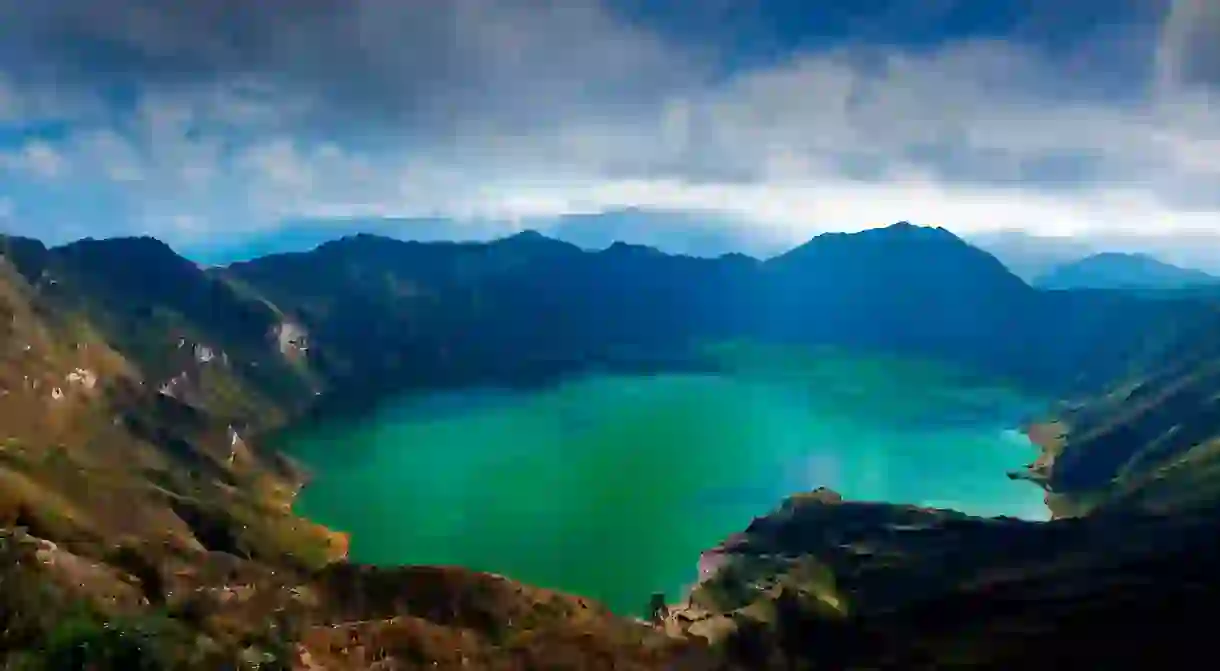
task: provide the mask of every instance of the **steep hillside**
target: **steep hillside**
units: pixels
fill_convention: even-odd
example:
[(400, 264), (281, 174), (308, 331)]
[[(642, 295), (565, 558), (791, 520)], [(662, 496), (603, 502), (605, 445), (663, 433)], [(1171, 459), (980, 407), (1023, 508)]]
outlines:
[(311, 398), (308, 371), (294, 358), (277, 351), (275, 334), (285, 321), (276, 309), (261, 299), (246, 296), (177, 255), (167, 245), (148, 237), (104, 240), (85, 240), (49, 250), (33, 240), (5, 240), (11, 264), (34, 291), (36, 305), (44, 312), (90, 325), (109, 345), (139, 368), (140, 382), (237, 422), (272, 422), (286, 410)]
[(1220, 304), (1212, 302), (1189, 323), (1167, 333), (1156, 356), (1139, 373), (1129, 377), (1109, 392), (1064, 406), (1050, 422), (1033, 427), (1033, 434), (1044, 447), (1044, 456), (1025, 473), (1015, 474), (1045, 485), (1052, 508), (1065, 515), (1081, 514), (1098, 507), (1133, 507), (1155, 510), (1177, 509), (1198, 503), (1210, 503), (1220, 492), (1220, 453), (1217, 449), (1220, 432), (1220, 337)]
[(738, 266), (709, 260), (667, 256), (645, 248), (618, 244), (598, 253), (586, 253), (573, 246), (529, 232), (489, 243), (414, 243), (362, 235), (329, 243), (310, 253), (279, 255), (229, 267), (218, 274), (260, 292), (310, 330), (321, 369), (338, 384), (369, 390), (414, 385), (435, 386), (491, 380), (512, 384), (528, 384), (596, 365), (650, 366), (683, 364), (691, 357), (689, 345), (699, 337), (730, 332), (746, 322), (733, 313), (732, 301)]
[(1219, 285), (1220, 279), (1198, 270), (1177, 267), (1144, 254), (1102, 253), (1055, 267), (1034, 280), (1033, 284), (1038, 287), (1048, 289), (1177, 289), (1194, 286)]
[(712, 641), (728, 658), (754, 669), (830, 668), (877, 669), (1096, 667), (1135, 663), (1151, 665), (1179, 656), (1200, 654), (1206, 649), (1204, 625), (1179, 617), (1220, 595), (1213, 564), (1220, 558), (1216, 505), (1167, 517), (1107, 514), (1048, 523), (972, 518), (946, 511), (892, 505), (843, 502), (836, 494), (825, 490), (790, 499), (778, 511), (760, 518), (701, 558), (702, 581), (685, 602), (665, 612), (667, 627)]
[[(2, 316), (0, 379), (0, 526), (25, 530), (0, 539), (18, 574), (6, 580), (0, 611), (5, 620), (0, 654), (22, 646), (21, 637), (38, 637), (101, 617), (136, 612), (163, 597), (148, 595), (149, 581), (163, 582), (167, 571), (205, 564), (213, 551), (289, 567), (320, 565), (344, 553), (344, 539), (289, 514), (286, 506), (299, 483), (287, 465), (245, 443), (246, 427), (276, 420), (275, 387), (238, 371), (230, 359), (252, 354), (275, 370), (280, 355), (271, 342), (258, 346), (256, 333), (266, 325), (240, 310), (243, 304), (160, 244), (149, 240), (90, 242), (52, 250), (30, 240), (6, 239), (0, 263), (0, 309)], [(12, 601), (29, 597), (39, 605), (22, 609)], [(222, 314), (233, 320), (225, 326), (214, 318)]]
[[(156, 241), (144, 239), (83, 242), (49, 250), (30, 240), (6, 239), (0, 263), (0, 295), (4, 298), (3, 375), (0, 411), (6, 435), (0, 477), (6, 478), (0, 514), (60, 539), (80, 540), (92, 548), (130, 536), (182, 547), (224, 549), (278, 555), (285, 551), (265, 542), (269, 525), (297, 526), (321, 540), (323, 554), (329, 535), (283, 515), (283, 496), (298, 484), (290, 468), (271, 455), (260, 455), (244, 438), (250, 431), (282, 421), (309, 392), (305, 377), (267, 335), (276, 319), (267, 306), (243, 300)], [(212, 517), (250, 519), (231, 538), (217, 538)]]
[(1009, 361), (1020, 361), (1020, 367), (1042, 366), (1050, 351), (1021, 351), (1028, 344), (1029, 322), (1039, 311), (1038, 295), (991, 256), (968, 245), (943, 229), (918, 227), (905, 223), (855, 234), (826, 234), (767, 263), (766, 313), (759, 317), (788, 340), (825, 341), (904, 352), (917, 352), (955, 360), (991, 372), (1019, 373), (1018, 367), (1008, 367)]

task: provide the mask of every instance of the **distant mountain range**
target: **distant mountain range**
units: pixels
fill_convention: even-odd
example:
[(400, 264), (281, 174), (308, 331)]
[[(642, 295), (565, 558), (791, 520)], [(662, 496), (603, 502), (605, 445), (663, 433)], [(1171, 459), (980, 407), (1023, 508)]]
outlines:
[(654, 247), (669, 253), (700, 257), (713, 257), (734, 253), (766, 258), (785, 251), (789, 245), (782, 242), (761, 238), (740, 221), (714, 214), (634, 208), (627, 208), (591, 214), (575, 214), (530, 222), (531, 226), (549, 236), (572, 243), (586, 249), (603, 249), (617, 241)]
[(616, 242), (651, 246), (672, 254), (707, 257), (736, 253), (765, 257), (784, 251), (786, 244), (761, 239), (740, 222), (714, 214), (635, 208), (624, 208), (595, 213), (533, 218), (517, 222), (477, 219), (369, 217), (288, 220), (271, 229), (189, 244), (180, 249), (184, 256), (204, 265), (222, 265), (282, 252), (307, 251), (325, 242), (363, 233), (408, 241), (428, 242), (447, 241), (467, 242), (492, 240), (518, 230), (536, 230), (558, 240), (569, 242), (584, 249), (601, 250)]
[(426, 242), (449, 241), (486, 241), (503, 234), (504, 226), (496, 222), (482, 221), (459, 222), (446, 218), (349, 217), (351, 218), (299, 219), (287, 220), (272, 228), (184, 244), (180, 250), (183, 256), (203, 265), (216, 266), (254, 259), (273, 254), (309, 251), (326, 242), (359, 234), (372, 234), (394, 239)]
[[(363, 233), (406, 241), (431, 242), (487, 242), (519, 230), (533, 230), (590, 251), (602, 250), (616, 242), (653, 247), (666, 253), (708, 258), (729, 254), (741, 254), (765, 259), (785, 252), (790, 246), (782, 240), (759, 235), (758, 228), (722, 215), (647, 208), (622, 208), (593, 213), (531, 218), (514, 222), (489, 219), (454, 219), (438, 217), (360, 217), (287, 220), (272, 228), (185, 244), (179, 250), (185, 257), (204, 265), (218, 266), (284, 252), (308, 251), (328, 241)], [(1053, 270), (1096, 254), (1113, 253), (1140, 255), (1184, 269), (1202, 269), (1220, 276), (1220, 237), (1200, 235), (1188, 239), (1181, 236), (1143, 236), (1138, 238), (1120, 235), (1072, 237), (1038, 236), (1015, 230), (971, 234), (963, 239), (996, 257), (1015, 274), (1030, 283), (1042, 281)]]
[(1114, 253), (1141, 255), (1185, 269), (1194, 269), (1220, 276), (1220, 234), (1203, 232), (1154, 234), (1112, 233), (1094, 233), (1076, 236), (1057, 236), (1035, 235), (1019, 231), (993, 231), (966, 236), (967, 241), (994, 255), (1013, 271), (1027, 281), (1034, 282), (1056, 268), (1097, 254)]
[(977, 234), (967, 237), (968, 241), (998, 258), (1013, 272), (1027, 281), (1032, 281), (1060, 265), (1081, 259), (1098, 251), (1093, 243), (1069, 237), (1034, 236), (1020, 231), (1001, 231)]
[(1178, 289), (1220, 283), (1220, 279), (1198, 270), (1181, 268), (1164, 262), (1145, 254), (1133, 254), (1109, 252), (1094, 255), (1055, 267), (1047, 273), (1035, 279), (1034, 286), (1049, 289)]

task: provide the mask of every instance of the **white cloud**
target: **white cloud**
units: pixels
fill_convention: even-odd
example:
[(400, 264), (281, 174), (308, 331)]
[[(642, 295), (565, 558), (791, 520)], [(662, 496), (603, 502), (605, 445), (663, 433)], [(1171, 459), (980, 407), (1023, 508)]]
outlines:
[(119, 183), (135, 184), (148, 179), (144, 158), (138, 152), (131, 142), (113, 130), (103, 129), (81, 133), (74, 146), (78, 154), (77, 159), (81, 164), (96, 168), (100, 173), (100, 178)]
[[(474, 162), (501, 166), (500, 181), (480, 190), (478, 211), (506, 216), (525, 216), (631, 205), (727, 213), (794, 240), (828, 229), (859, 229), (907, 218), (964, 232), (1016, 228), (1063, 235), (1106, 230), (1147, 234), (1220, 229), (1220, 144), (1220, 113), (1213, 92), (1163, 89), (1155, 99), (1118, 105), (1086, 94), (1050, 99), (1038, 86), (1054, 77), (1053, 66), (1002, 42), (958, 44), (921, 56), (893, 54), (882, 72), (862, 70), (843, 54), (808, 54), (770, 69), (744, 74), (723, 86), (659, 106), (653, 119), (580, 119), (543, 134), (506, 138), (466, 138), (467, 144), (496, 148)], [(876, 166), (866, 178), (852, 179), (844, 164), (852, 160)], [(386, 214), (410, 214), (410, 203), (386, 202)], [(1082, 174), (1060, 174), (1074, 159), (1088, 169)], [(633, 167), (643, 176), (623, 179), (621, 166)]]
[(1156, 58), (1158, 85), (1164, 88), (1176, 88), (1201, 84), (1220, 85), (1220, 4), (1210, 0), (1172, 0), (1163, 23)]
[[(1220, 21), (1208, 0), (1179, 0), (1163, 25), (1159, 44), (1123, 45), (1145, 51), (1157, 70), (1155, 87), (1123, 101), (1099, 95), (1086, 76), (1017, 43), (973, 40), (919, 52), (842, 50), (792, 54), (787, 60), (720, 80), (705, 79), (682, 51), (621, 24), (586, 2), (532, 22), (529, 14), (469, 0), (457, 4), (453, 37), (474, 55), (446, 65), (454, 82), (491, 82), (494, 96), (477, 95), (459, 85), (428, 101), (426, 117), (449, 114), (448, 123), (411, 127), (373, 123), (355, 106), (345, 124), (317, 124), (319, 98), (263, 78), (243, 75), (224, 82), (147, 89), (131, 114), (80, 123), (64, 140), (38, 140), (4, 156), (4, 166), (44, 177), (71, 173), (111, 190), (141, 226), (178, 235), (215, 233), (296, 216), (442, 216), (509, 219), (634, 206), (728, 214), (764, 237), (794, 242), (821, 231), (860, 229), (906, 219), (963, 232), (1017, 228), (1058, 235), (1120, 230), (1141, 234), (1220, 230), (1220, 97), (1202, 84), (1209, 34)], [(367, 54), (382, 85), (419, 68), (383, 34), (412, 14), (387, 4), (364, 3), (357, 23), (377, 50)], [(28, 114), (27, 95), (0, 81), (0, 115)], [(630, 87), (633, 74), (640, 83), (619, 107), (588, 92)]]
[[(1218, 229), (1216, 215), (1211, 212), (1172, 211), (1139, 191), (1099, 190), (1083, 195), (1049, 194), (996, 187), (943, 185), (931, 182), (873, 183), (843, 180), (779, 181), (751, 184), (722, 184), (692, 183), (673, 180), (598, 181), (581, 184), (545, 185), (506, 184), (503, 188), (485, 190), (482, 200), (468, 203), (470, 209), (483, 215), (516, 219), (637, 206), (659, 209), (725, 214), (751, 225), (761, 237), (793, 244), (826, 230), (860, 230), (908, 219), (923, 225), (943, 226), (959, 232), (1018, 229), (1045, 235), (1081, 235), (1118, 231), (1148, 235)], [(406, 217), (417, 212), (388, 208), (364, 213)]]
[(16, 151), (0, 154), (0, 167), (13, 171), (30, 175), (44, 179), (53, 179), (61, 176), (68, 170), (68, 165), (58, 149), (48, 142), (40, 140), (32, 140), (27, 142)]

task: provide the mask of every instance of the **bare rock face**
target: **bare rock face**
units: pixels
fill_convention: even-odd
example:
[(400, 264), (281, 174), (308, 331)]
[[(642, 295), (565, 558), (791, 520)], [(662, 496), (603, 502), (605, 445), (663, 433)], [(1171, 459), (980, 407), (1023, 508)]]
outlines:
[(309, 349), (309, 338), (307, 330), (300, 324), (294, 321), (286, 320), (276, 325), (273, 334), (280, 352), (284, 355), (290, 357), (306, 356)]
[(826, 487), (819, 487), (811, 491), (793, 495), (785, 501), (785, 506), (796, 506), (802, 503), (838, 504), (844, 501), (842, 495)]

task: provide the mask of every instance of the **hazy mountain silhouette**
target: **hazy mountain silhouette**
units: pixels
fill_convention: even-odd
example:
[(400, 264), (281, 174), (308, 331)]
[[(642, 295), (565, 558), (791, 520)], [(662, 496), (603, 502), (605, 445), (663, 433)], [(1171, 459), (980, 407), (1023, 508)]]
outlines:
[(1035, 236), (1021, 231), (1000, 231), (975, 234), (967, 237), (968, 241), (993, 255), (1024, 280), (1032, 281), (1060, 265), (1081, 259), (1099, 251), (1093, 243), (1079, 238), (1067, 237)]
[(1166, 263), (1146, 254), (1133, 254), (1109, 252), (1090, 256), (1083, 259), (1056, 267), (1034, 281), (1035, 286), (1050, 289), (1174, 289), (1220, 283), (1220, 279), (1198, 270), (1182, 268)]

